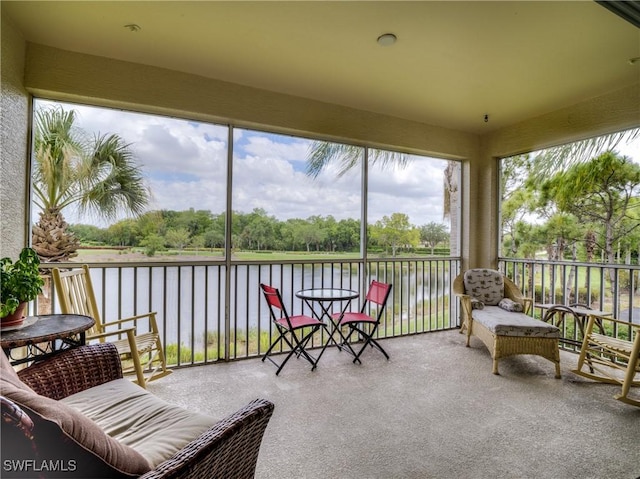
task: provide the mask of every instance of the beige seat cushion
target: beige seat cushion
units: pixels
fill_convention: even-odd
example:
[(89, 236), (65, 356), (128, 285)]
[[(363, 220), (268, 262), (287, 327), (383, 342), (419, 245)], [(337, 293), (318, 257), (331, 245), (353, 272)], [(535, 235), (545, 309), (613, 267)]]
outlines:
[(473, 320), (481, 323), (495, 335), (500, 336), (535, 337), (546, 338), (559, 338), (560, 334), (560, 329), (553, 325), (533, 318), (521, 312), (509, 312), (497, 306), (486, 306), (483, 310), (472, 310)]
[(102, 430), (119, 442), (136, 450), (154, 467), (170, 457), (217, 422), (214, 418), (172, 405), (160, 399), (126, 379), (118, 379), (62, 399), (64, 404), (78, 410), (97, 423)]

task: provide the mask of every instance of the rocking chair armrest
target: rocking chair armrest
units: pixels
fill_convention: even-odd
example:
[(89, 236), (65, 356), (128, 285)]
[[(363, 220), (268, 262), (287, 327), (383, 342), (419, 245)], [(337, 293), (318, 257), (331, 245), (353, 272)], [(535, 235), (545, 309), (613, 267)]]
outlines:
[(124, 328), (116, 330), (99, 333), (88, 335), (86, 336), (87, 341), (95, 339), (102, 339), (113, 336), (118, 336), (127, 335), (128, 337), (130, 330), (134, 336), (136, 333), (136, 328), (132, 327), (130, 328)]
[(138, 320), (148, 318), (150, 322), (151, 329), (155, 332), (157, 332), (156, 314), (155, 310), (154, 312), (150, 312), (136, 315), (129, 317), (103, 323), (103, 327), (115, 325), (120, 325), (124, 323)]
[(101, 384), (123, 377), (120, 357), (114, 345), (109, 343), (102, 343), (98, 344), (86, 345), (63, 351), (51, 357), (36, 363), (18, 372), (20, 379), (39, 394), (57, 400)]
[(212, 426), (199, 437), (185, 446), (171, 458), (160, 464), (153, 470), (143, 475), (138, 479), (157, 479), (161, 478), (182, 479), (202, 479), (253, 478), (263, 436), (274, 409), (274, 404), (265, 399), (256, 399)]
[(638, 333), (637, 331), (636, 334), (640, 334), (640, 324), (627, 321), (611, 317), (612, 316), (603, 316), (592, 314), (588, 314), (588, 320), (587, 325), (588, 327), (590, 322), (593, 326), (598, 323), (603, 323), (607, 322), (618, 325), (618, 327), (626, 327), (630, 329), (638, 329)]

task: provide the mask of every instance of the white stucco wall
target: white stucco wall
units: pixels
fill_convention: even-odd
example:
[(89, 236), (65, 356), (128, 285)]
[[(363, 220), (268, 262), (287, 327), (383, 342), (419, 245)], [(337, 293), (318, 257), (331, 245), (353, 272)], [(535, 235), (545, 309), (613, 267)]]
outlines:
[(21, 248), (27, 244), (27, 224), (25, 220), (27, 212), (27, 155), (29, 115), (29, 96), (23, 85), (25, 42), (21, 35), (3, 15), (1, 25), (0, 116), (0, 257), (15, 257)]

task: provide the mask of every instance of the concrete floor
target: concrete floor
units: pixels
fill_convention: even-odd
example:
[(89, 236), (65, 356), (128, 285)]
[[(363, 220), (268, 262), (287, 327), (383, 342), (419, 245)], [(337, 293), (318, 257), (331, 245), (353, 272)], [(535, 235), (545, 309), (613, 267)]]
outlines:
[(577, 363), (577, 354), (561, 352), (562, 380), (555, 379), (553, 363), (539, 357), (525, 355), (501, 360), (499, 376), (492, 375), (490, 354), (481, 342), (472, 337), (472, 348), (464, 348), (464, 339), (457, 330), (384, 340), (382, 344), (392, 358), (388, 361), (374, 349), (364, 353), (362, 365), (353, 365), (349, 356), (330, 347), (313, 373), (306, 361), (291, 359), (278, 377), (272, 364), (255, 359), (176, 370), (173, 374), (149, 385), (149, 390), (166, 400), (221, 418), (254, 398), (263, 397), (275, 402), (275, 410), (264, 437), (256, 473), (258, 479), (366, 478), (505, 479), (529, 478), (590, 479), (635, 479), (640, 477), (640, 409), (612, 399), (619, 388), (586, 380), (569, 372)]

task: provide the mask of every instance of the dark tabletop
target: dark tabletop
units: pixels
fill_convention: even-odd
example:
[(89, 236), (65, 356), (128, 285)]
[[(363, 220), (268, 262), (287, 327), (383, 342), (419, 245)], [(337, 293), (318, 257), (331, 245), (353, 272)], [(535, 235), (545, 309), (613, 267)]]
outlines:
[(10, 349), (37, 343), (48, 342), (63, 338), (69, 337), (83, 332), (91, 328), (94, 324), (94, 319), (88, 316), (69, 314), (52, 314), (50, 315), (43, 315), (26, 318), (32, 321), (36, 318), (35, 323), (26, 326), (22, 328), (4, 332), (0, 331), (0, 346), (4, 349)]

